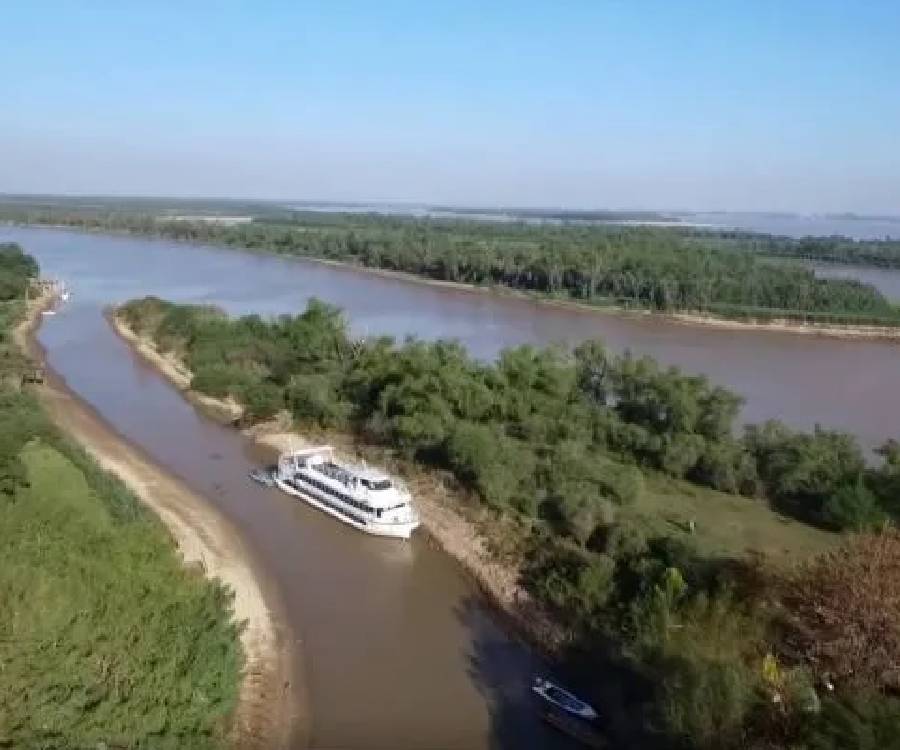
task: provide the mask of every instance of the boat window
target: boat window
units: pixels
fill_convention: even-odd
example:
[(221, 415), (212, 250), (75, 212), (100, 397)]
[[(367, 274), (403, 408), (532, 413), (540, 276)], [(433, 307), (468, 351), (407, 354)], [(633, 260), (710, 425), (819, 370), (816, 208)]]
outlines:
[(372, 490), (386, 490), (391, 488), (392, 484), (389, 479), (371, 480), (363, 479), (362, 481), (363, 485)]

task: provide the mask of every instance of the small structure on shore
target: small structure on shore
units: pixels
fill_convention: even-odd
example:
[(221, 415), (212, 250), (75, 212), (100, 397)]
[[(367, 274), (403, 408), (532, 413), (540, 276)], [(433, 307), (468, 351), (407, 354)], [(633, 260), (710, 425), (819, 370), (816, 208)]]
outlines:
[(21, 384), (24, 386), (30, 384), (43, 384), (45, 380), (45, 368), (41, 365), (32, 364), (23, 371), (21, 379)]

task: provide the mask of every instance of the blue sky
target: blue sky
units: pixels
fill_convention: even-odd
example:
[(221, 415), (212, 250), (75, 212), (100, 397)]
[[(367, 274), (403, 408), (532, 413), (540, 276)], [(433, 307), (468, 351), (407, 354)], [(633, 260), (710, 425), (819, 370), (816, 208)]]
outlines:
[(900, 214), (900, 2), (749, 2), (631, 1), (479, 3), (345, 2), (32, 2), (4, 4), (0, 46), (0, 191), (219, 196), (344, 200), (406, 200), (455, 204), (876, 212)]

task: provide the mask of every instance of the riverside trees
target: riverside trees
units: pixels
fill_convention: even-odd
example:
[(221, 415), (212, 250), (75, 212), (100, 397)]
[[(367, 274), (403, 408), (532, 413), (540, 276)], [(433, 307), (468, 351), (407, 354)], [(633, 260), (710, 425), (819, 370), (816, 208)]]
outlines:
[[(741, 318), (791, 318), (835, 323), (895, 325), (900, 321), (898, 310), (870, 285), (851, 280), (817, 278), (811, 270), (799, 265), (767, 262), (760, 254), (819, 257), (830, 245), (825, 241), (799, 241), (742, 234), (710, 233), (664, 228), (421, 220), (357, 215), (334, 215), (290, 212), (237, 225), (169, 219), (121, 211), (68, 213), (54, 209), (28, 212), (1, 210), (0, 214), (25, 220), (164, 236), (176, 239), (231, 245), (255, 250), (349, 262), (368, 267), (406, 272), (444, 281), (498, 286), (592, 303), (662, 311), (687, 311)], [(864, 259), (872, 255), (895, 257), (897, 243), (856, 243), (846, 239), (837, 245), (856, 249)]]
[[(408, 340), (401, 344), (386, 338), (354, 343), (338, 310), (314, 300), (303, 314), (265, 321), (254, 315), (231, 320), (215, 309), (185, 307), (150, 298), (127, 303), (118, 312), (131, 328), (182, 356), (194, 372), (194, 387), (216, 395), (230, 395), (248, 406), (250, 420), (287, 408), (300, 425), (352, 432), (364, 442), (388, 446), (410, 459), (451, 474), (492, 512), (514, 520), (521, 531), (522, 578), (533, 594), (590, 647), (601, 637), (613, 637), (659, 683), (658, 717), (667, 731), (699, 747), (740, 747), (751, 731), (767, 738), (796, 738), (815, 723), (815, 747), (832, 748), (853, 708), (830, 700), (822, 722), (803, 713), (810, 689), (809, 655), (801, 650), (797, 663), (763, 671), (772, 644), (770, 605), (733, 572), (744, 549), (734, 549), (726, 562), (703, 554), (689, 539), (646, 530), (626, 515), (660, 474), (759, 498), (810, 522), (854, 529), (870, 527), (895, 514), (899, 449), (888, 443), (884, 467), (869, 468), (853, 438), (829, 431), (795, 432), (775, 422), (749, 428), (743, 437), (735, 436), (734, 425), (742, 400), (733, 393), (645, 358), (613, 355), (595, 340), (570, 351), (523, 346), (504, 351), (495, 363), (476, 362), (457, 342)], [(773, 709), (775, 693), (784, 701)]]
[(372, 441), (397, 447), (409, 457), (451, 470), (491, 505), (514, 507), (531, 516), (568, 518), (580, 507), (580, 495), (598, 495), (619, 504), (632, 502), (640, 493), (640, 470), (651, 470), (721, 491), (768, 498), (782, 510), (813, 523), (856, 528), (871, 526), (898, 511), (890, 489), (897, 486), (897, 450), (886, 445), (887, 460), (877, 470), (867, 466), (858, 443), (850, 435), (818, 428), (809, 433), (792, 431), (777, 421), (748, 427), (741, 438), (734, 433), (742, 398), (700, 376), (685, 375), (676, 368), (661, 368), (652, 358), (610, 354), (599, 341), (586, 342), (571, 352), (522, 346), (504, 350), (494, 364), (475, 361), (457, 342), (408, 340), (399, 345), (389, 338), (354, 343), (338, 310), (314, 299), (303, 314), (266, 321), (254, 315), (232, 320), (214, 309), (180, 306), (151, 298), (125, 304), (119, 311), (133, 328), (152, 336), (159, 345), (182, 355), (194, 374), (194, 387), (215, 396), (233, 396), (246, 406), (249, 419), (264, 419), (285, 408), (300, 422), (354, 431)]

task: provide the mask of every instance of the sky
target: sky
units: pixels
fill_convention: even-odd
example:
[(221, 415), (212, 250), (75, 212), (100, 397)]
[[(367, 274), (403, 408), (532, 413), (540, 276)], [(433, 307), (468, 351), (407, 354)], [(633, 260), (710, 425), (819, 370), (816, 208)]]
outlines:
[(0, 35), (0, 192), (225, 197), (344, 201), (402, 201), (477, 206), (743, 210), (900, 214), (900, 1), (861, 2), (634, 0), (447, 2), (293, 2), (32, 1), (2, 3)]

